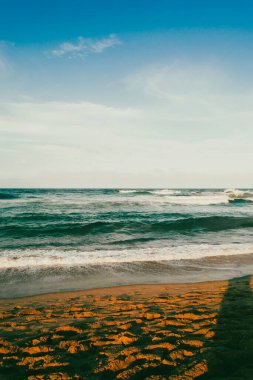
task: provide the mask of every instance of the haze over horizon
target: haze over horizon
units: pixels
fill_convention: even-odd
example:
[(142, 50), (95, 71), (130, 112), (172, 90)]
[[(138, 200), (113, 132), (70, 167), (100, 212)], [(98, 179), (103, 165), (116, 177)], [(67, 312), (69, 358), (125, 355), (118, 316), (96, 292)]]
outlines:
[(197, 188), (202, 187), (252, 187), (253, 141), (253, 25), (252, 18), (253, 4), (249, 1), (214, 1), (203, 4), (200, 0), (164, 1), (117, 1), (45, 0), (39, 3), (31, 0), (0, 0), (0, 154), (1, 170), (0, 187), (168, 187), (172, 188), (185, 187)]

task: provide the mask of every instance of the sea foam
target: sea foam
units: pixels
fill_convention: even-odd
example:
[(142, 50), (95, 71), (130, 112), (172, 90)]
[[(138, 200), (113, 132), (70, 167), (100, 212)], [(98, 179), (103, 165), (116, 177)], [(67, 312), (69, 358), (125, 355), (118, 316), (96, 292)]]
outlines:
[(38, 249), (14, 250), (4, 250), (0, 252), (0, 268), (3, 270), (14, 268), (18, 269), (27, 268), (35, 269), (42, 267), (73, 267), (94, 265), (115, 264), (134, 262), (163, 262), (175, 260), (184, 260), (188, 259), (192, 260), (206, 257), (239, 255), (244, 254), (249, 254), (253, 253), (253, 244), (249, 243), (239, 244), (233, 243), (231, 244), (221, 244), (217, 245), (203, 244), (191, 244), (167, 247), (154, 247), (133, 249), (85, 251), (74, 250), (64, 251), (55, 249), (49, 250)]

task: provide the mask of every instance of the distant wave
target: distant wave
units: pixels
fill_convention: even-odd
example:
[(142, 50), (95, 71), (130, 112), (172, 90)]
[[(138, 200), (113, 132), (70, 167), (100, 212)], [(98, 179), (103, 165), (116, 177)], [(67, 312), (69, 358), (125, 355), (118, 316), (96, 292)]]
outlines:
[(227, 197), (223, 194), (218, 194), (216, 195), (190, 195), (172, 196), (168, 196), (163, 198), (163, 201), (171, 204), (184, 205), (212, 205), (225, 204), (229, 202)]
[(142, 195), (143, 194), (161, 196), (174, 195), (178, 195), (182, 194), (182, 191), (180, 190), (166, 189), (147, 190), (149, 189), (123, 189), (119, 190), (119, 193), (126, 194), (134, 194), (138, 195), (138, 194)]
[(248, 203), (253, 203), (253, 199), (235, 199), (233, 200), (229, 200), (229, 203), (233, 205), (241, 205), (241, 206)]
[[(153, 194), (147, 191), (143, 192), (133, 193), (121, 193), (129, 196), (123, 197), (103, 199), (94, 201), (93, 199), (77, 199), (65, 200), (62, 202), (66, 205), (74, 204), (79, 205), (81, 204), (89, 206), (104, 207), (105, 205), (118, 206), (129, 206), (134, 205), (138, 206), (147, 205), (163, 205), (161, 204), (167, 205), (171, 204), (178, 205), (194, 205), (198, 206), (207, 205), (211, 205), (228, 204), (231, 200), (225, 194), (217, 195), (183, 195), (179, 194), (171, 195), (165, 195)], [(54, 204), (59, 204), (60, 200), (51, 198), (47, 199), (42, 199), (34, 197), (29, 197), (21, 198), (18, 196), (11, 195), (6, 195), (0, 196), (0, 200), (16, 200), (23, 204), (43, 204), (47, 205)], [(138, 195), (147, 195), (144, 197), (138, 197)]]
[(119, 190), (119, 193), (127, 194), (130, 193), (135, 193), (139, 191), (137, 190), (127, 190), (121, 189), (123, 190)]
[(6, 200), (19, 198), (19, 195), (12, 193), (4, 192), (0, 192), (0, 200)]
[(174, 190), (166, 189), (163, 189), (159, 190), (154, 190), (150, 191), (151, 194), (161, 196), (174, 195), (178, 195), (182, 194), (182, 191), (180, 190)]
[[(150, 203), (158, 203), (163, 202), (167, 204), (190, 205), (206, 205), (225, 204), (230, 202), (226, 194), (222, 192), (207, 192), (183, 190), (160, 189), (152, 190), (139, 190), (135, 189), (123, 190), (119, 190), (120, 194), (130, 195), (129, 199), (134, 200), (135, 204)], [(139, 195), (149, 195), (150, 197), (141, 198), (136, 197)], [(123, 202), (128, 203), (125, 199)]]
[(151, 191), (147, 190), (142, 189), (144, 190), (139, 189), (141, 190), (135, 189), (123, 189), (119, 190), (119, 193), (124, 194), (130, 194), (134, 195), (132, 194), (139, 195), (147, 195), (151, 193), (149, 192)]
[(253, 192), (248, 190), (249, 191), (245, 191), (233, 189), (226, 189), (224, 192), (228, 197), (230, 201), (238, 201), (242, 200), (245, 201), (249, 201), (253, 202)]

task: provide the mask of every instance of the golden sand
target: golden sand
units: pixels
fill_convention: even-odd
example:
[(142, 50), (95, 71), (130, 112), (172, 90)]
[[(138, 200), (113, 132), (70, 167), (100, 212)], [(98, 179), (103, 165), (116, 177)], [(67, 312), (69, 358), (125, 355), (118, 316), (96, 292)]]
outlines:
[[(188, 380), (198, 378), (213, 378), (215, 371), (218, 371), (217, 378), (224, 378), (230, 367), (226, 361), (232, 353), (234, 361), (238, 360), (234, 354), (242, 355), (244, 349), (241, 345), (240, 353), (235, 350), (239, 343), (233, 335), (235, 328), (238, 336), (249, 341), (252, 349), (252, 323), (252, 280), (249, 276), (237, 280), (191, 284), (163, 285), (139, 285), (42, 295), (24, 298), (0, 300), (0, 379), (58, 380), (63, 379), (108, 379)], [(239, 377), (243, 379), (243, 372), (249, 377), (252, 369), (245, 364), (238, 364), (236, 370)], [(247, 359), (249, 347), (241, 359)], [(222, 370), (226, 374), (221, 376)]]

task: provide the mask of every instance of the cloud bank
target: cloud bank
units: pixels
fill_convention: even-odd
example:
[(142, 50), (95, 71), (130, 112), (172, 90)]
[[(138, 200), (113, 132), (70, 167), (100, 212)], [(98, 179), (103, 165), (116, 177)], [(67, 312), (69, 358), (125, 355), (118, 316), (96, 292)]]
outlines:
[[(153, 120), (148, 121), (149, 115), (147, 109), (109, 107), (104, 105), (91, 103), (62, 103), (56, 102), (30, 103), (8, 103), (1, 107), (0, 129), (2, 138), (2, 148), (0, 152), (1, 172), (0, 186), (23, 186), (104, 187), (159, 186), (166, 187), (197, 186), (217, 187), (239, 186), (246, 185), (251, 175), (251, 168), (248, 164), (252, 159), (252, 140), (241, 136), (209, 137), (188, 141), (181, 138), (169, 137), (163, 138), (159, 132), (157, 136), (150, 136), (146, 133), (147, 123), (153, 128), (158, 121), (154, 117), (156, 111), (153, 109)], [(140, 128), (145, 124), (145, 129)]]

